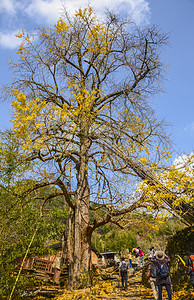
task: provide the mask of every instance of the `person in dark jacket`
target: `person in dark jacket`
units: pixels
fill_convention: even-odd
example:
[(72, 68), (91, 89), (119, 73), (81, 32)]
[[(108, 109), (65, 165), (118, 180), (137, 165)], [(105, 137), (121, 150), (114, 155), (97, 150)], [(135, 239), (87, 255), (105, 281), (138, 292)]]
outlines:
[[(148, 266), (147, 274), (147, 278), (149, 279), (150, 284), (153, 294), (155, 300), (158, 300), (158, 297), (156, 289), (156, 275), (157, 277), (156, 270), (156, 264), (152, 262), (150, 262)], [(149, 257), (149, 259), (150, 261), (153, 257), (151, 254)]]
[[(128, 276), (127, 271), (129, 267), (129, 264), (125, 262), (125, 258), (123, 257), (122, 256), (121, 261), (119, 265), (119, 275), (121, 276), (122, 288), (126, 290), (127, 290), (127, 286)], [(123, 268), (126, 270), (123, 270), (122, 266), (125, 265), (126, 267), (127, 268)]]
[(151, 260), (156, 266), (157, 273), (156, 278), (156, 286), (158, 286), (158, 300), (162, 300), (162, 290), (163, 286), (166, 288), (169, 300), (172, 300), (171, 285), (171, 281), (169, 271), (168, 274), (166, 277), (161, 277), (161, 273), (160, 272), (161, 266), (164, 266), (165, 263), (166, 267), (170, 261), (170, 259), (168, 256), (167, 257), (163, 251), (157, 251), (156, 250), (155, 255)]

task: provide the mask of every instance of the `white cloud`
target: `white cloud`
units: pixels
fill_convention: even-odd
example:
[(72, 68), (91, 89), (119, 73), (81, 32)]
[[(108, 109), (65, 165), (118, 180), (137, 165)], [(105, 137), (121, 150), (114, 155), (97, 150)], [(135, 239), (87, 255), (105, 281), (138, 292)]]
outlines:
[(127, 1), (131, 3), (132, 9), (132, 16), (137, 23), (140, 24), (148, 24), (150, 21), (150, 15), (151, 13), (148, 1), (142, 0), (134, 0), (130, 1)]
[(10, 14), (16, 13), (15, 12), (15, 10), (14, 1), (10, 0), (0, 0), (0, 12), (6, 12)]
[(191, 134), (194, 133), (194, 121), (192, 122), (185, 127), (184, 130), (185, 131), (191, 133)]
[[(15, 27), (17, 23), (18, 24), (22, 25), (25, 31), (25, 22), (35, 23), (40, 25), (46, 23), (51, 25), (62, 15), (64, 6), (68, 11), (68, 12), (73, 13), (81, 7), (87, 7), (89, 3), (95, 10), (100, 17), (104, 12), (105, 8), (112, 9), (118, 12), (123, 13), (124, 16), (130, 16), (139, 24), (144, 24), (148, 23), (150, 12), (148, 0), (80, 0), (66, 0), (68, 1), (60, 0), (25, 0), (27, 1), (19, 0), (0, 0), (0, 12), (4, 11), (7, 16), (6, 21), (10, 18), (9, 14), (15, 14)], [(17, 48), (21, 41), (14, 36), (19, 30), (15, 30), (13, 27), (14, 22), (12, 22), (12, 27), (9, 26), (11, 32), (9, 33), (0, 32), (0, 46), (4, 48), (8, 48), (12, 49)], [(7, 28), (7, 21), (6, 24), (2, 24), (2, 28)]]
[(49, 1), (39, 0), (32, 0), (30, 4), (25, 10), (26, 14), (30, 17), (36, 18), (37, 21), (43, 21), (43, 20), (39, 18), (44, 18), (47, 23), (51, 23), (57, 20), (59, 16), (62, 9), (62, 3), (64, 3), (60, 0), (53, 0)]
[(0, 31), (0, 44), (2, 48), (6, 48), (13, 49), (18, 47), (21, 42), (22, 41), (15, 36), (19, 31), (18, 29), (17, 31), (15, 31), (8, 33), (1, 33)]
[(32, 0), (30, 4), (26, 7), (25, 11), (27, 15), (31, 17), (36, 18), (36, 20), (43, 20), (39, 18), (43, 18), (48, 23), (55, 22), (62, 12), (63, 8), (63, 4), (69, 12), (75, 12), (75, 10), (81, 7), (87, 7), (89, 3), (95, 9), (97, 13), (101, 14), (105, 8), (114, 9), (129, 15), (132, 16), (137, 23), (147, 23), (149, 19), (150, 13), (149, 5), (147, 0), (97, 0), (69, 0), (65, 1), (61, 0)]

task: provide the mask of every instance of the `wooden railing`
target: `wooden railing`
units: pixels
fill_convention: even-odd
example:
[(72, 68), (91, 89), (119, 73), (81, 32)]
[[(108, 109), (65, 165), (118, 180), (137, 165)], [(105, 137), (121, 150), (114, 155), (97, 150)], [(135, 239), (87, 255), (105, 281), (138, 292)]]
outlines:
[[(53, 274), (53, 269), (54, 261), (47, 260), (36, 257), (31, 257), (33, 258), (26, 259), (26, 261), (24, 263), (22, 268), (26, 270), (33, 270), (42, 271), (51, 274)], [(20, 267), (22, 262), (22, 259), (20, 259), (20, 261), (18, 263), (18, 267)]]
[(30, 269), (33, 270), (41, 271), (45, 272), (49, 274), (54, 274), (53, 266), (54, 262), (52, 261), (42, 259), (34, 257), (33, 259), (32, 257), (32, 260), (30, 264)]
[[(47, 260), (36, 257), (32, 257), (32, 258), (27, 259), (24, 263), (22, 268), (25, 270), (29, 270), (37, 272), (41, 272), (49, 275), (53, 281), (54, 280), (57, 284), (59, 282), (60, 274), (61, 274), (61, 270), (57, 268), (53, 267), (54, 263), (54, 261)], [(20, 268), (21, 267), (22, 259), (20, 259), (18, 263), (18, 268)]]

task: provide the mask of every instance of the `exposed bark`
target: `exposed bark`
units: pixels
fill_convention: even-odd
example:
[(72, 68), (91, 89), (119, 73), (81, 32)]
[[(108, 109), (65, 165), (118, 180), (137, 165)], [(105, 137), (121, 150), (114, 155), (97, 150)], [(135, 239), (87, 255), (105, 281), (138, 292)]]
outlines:
[(90, 192), (88, 180), (88, 158), (89, 142), (88, 138), (82, 137), (81, 136), (80, 157), (80, 161), (78, 170), (77, 175), (77, 187), (74, 199), (74, 226), (69, 227), (70, 231), (70, 236), (74, 235), (74, 243), (73, 248), (69, 249), (71, 252), (71, 257), (73, 262), (70, 268), (71, 280), (70, 284), (75, 287), (75, 286), (79, 285), (80, 273), (82, 270), (87, 271), (89, 270), (89, 262), (91, 247), (91, 234), (88, 233), (89, 223), (89, 202)]
[(67, 241), (68, 255), (69, 271), (68, 276), (69, 276), (68, 280), (70, 285), (72, 284), (74, 273), (73, 275), (74, 269), (74, 243), (75, 239), (74, 230), (74, 220), (75, 222), (74, 210), (73, 212), (70, 208), (69, 212), (68, 223), (68, 236)]

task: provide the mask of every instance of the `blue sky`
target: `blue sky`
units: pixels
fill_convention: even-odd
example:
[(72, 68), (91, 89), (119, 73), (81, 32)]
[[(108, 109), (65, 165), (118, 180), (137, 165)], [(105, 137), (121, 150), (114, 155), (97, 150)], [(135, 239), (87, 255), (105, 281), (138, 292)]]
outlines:
[[(194, 45), (194, 0), (95, 0), (91, 0), (90, 4), (95, 7), (97, 12), (101, 14), (105, 6), (111, 8), (116, 8), (120, 11), (127, 12), (131, 14), (138, 24), (147, 25), (156, 24), (164, 32), (169, 34), (169, 38), (170, 45), (163, 50), (162, 55), (163, 62), (169, 66), (166, 75), (167, 80), (163, 84), (164, 93), (159, 95), (154, 98), (154, 107), (158, 116), (162, 119), (165, 119), (170, 125), (168, 130), (174, 143), (175, 157), (184, 152), (191, 153), (194, 149), (194, 97), (193, 93), (194, 79), (194, 57), (193, 53)], [(8, 67), (8, 62), (11, 59), (16, 60), (16, 54), (17, 46), (19, 41), (14, 35), (22, 29), (33, 32), (37, 26), (48, 25), (52, 25), (60, 15), (63, 3), (67, 7), (69, 11), (73, 11), (81, 6), (87, 6), (88, 0), (71, 0), (67, 1), (55, 0), (0, 0), (0, 86), (12, 81), (12, 74)], [(9, 104), (5, 103), (0, 103), (0, 130), (4, 130), (11, 126), (10, 120), (11, 112)]]

